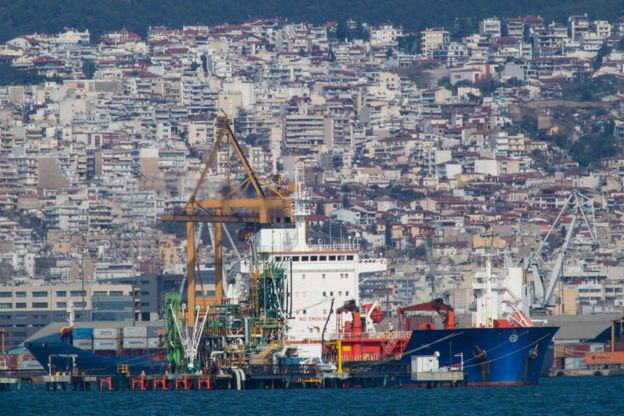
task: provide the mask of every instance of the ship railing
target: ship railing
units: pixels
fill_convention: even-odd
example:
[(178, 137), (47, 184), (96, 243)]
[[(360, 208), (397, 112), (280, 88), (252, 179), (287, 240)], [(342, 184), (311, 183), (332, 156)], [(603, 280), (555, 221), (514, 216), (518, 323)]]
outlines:
[(360, 338), (365, 339), (376, 339), (385, 338), (389, 340), (394, 339), (398, 339), (409, 338), (411, 335), (411, 331), (378, 331), (380, 332), (369, 333), (371, 332), (359, 333), (343, 333), (339, 335), (339, 338), (346, 339)]
[(294, 375), (309, 376), (316, 375), (317, 369), (315, 364), (293, 364), (291, 365), (252, 365), (246, 366), (247, 373), (251, 376), (287, 375)]

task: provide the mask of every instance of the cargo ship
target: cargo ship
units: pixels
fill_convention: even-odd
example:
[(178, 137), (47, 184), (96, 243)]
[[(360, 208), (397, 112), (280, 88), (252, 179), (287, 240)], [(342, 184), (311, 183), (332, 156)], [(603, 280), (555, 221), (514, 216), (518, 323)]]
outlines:
[[(399, 368), (395, 382), (405, 386), (416, 384), (422, 361), (433, 360), (436, 364), (426, 372), (436, 371), (441, 374), (448, 372), (462, 372), (462, 384), (473, 386), (496, 386), (529, 385), (537, 383), (554, 336), (558, 329), (545, 323), (531, 320), (525, 311), (529, 308), (523, 300), (523, 273), (521, 268), (508, 268), (506, 276), (497, 276), (492, 273), (491, 261), (488, 256), (484, 273), (479, 273), (473, 286), (476, 303), (471, 324), (461, 327), (457, 327), (453, 308), (439, 299), (421, 304), (399, 308), (397, 312), (399, 320), (397, 332), (392, 331), (378, 332), (369, 325), (381, 319), (373, 321), (361, 318), (359, 309), (353, 305), (346, 308), (353, 314), (352, 320), (346, 322), (339, 338), (340, 354), (346, 367), (351, 366), (361, 371), (368, 366), (373, 373), (380, 365), (393, 364)], [(417, 329), (409, 326), (408, 313), (438, 313), (442, 318), (442, 328), (437, 329), (432, 320), (422, 320)], [(364, 305), (363, 313), (369, 309)]]
[(78, 323), (54, 323), (45, 328), (46, 335), (36, 334), (33, 338), (25, 342), (25, 346), (44, 368), (51, 373), (76, 373), (94, 375), (115, 373), (121, 369), (135, 374), (144, 373), (163, 373), (167, 369), (166, 348), (164, 348), (162, 322), (136, 322), (134, 326), (131, 322), (82, 322)]

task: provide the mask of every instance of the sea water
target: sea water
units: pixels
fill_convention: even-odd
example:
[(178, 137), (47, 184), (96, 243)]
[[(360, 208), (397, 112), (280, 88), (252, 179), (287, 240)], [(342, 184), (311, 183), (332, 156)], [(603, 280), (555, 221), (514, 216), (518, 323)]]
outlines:
[(378, 415), (424, 415), (441, 416), (464, 415), (532, 415), (584, 415), (624, 415), (624, 377), (560, 377), (541, 379), (539, 385), (520, 387), (469, 387), (426, 389), (422, 388), (356, 389), (327, 389), (220, 391), (155, 391), (81, 392), (65, 391), (47, 392), (44, 386), (37, 386), (34, 390), (29, 386), (7, 392), (0, 392), (0, 416), (24, 415), (79, 416), (92, 415), (109, 416), (118, 415), (131, 416), (154, 415), (319, 415), (351, 415), (355, 416)]

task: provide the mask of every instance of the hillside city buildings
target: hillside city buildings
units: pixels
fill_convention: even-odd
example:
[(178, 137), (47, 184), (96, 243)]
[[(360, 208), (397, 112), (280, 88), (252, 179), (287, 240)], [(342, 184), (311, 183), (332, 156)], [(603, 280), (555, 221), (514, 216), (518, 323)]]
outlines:
[[(617, 91), (596, 102), (583, 103), (561, 100), (563, 88), (578, 79), (624, 79), (624, 19), (593, 21), (585, 15), (570, 17), (567, 23), (550, 23), (538, 16), (482, 20), (476, 33), (456, 38), (448, 28), (429, 28), (413, 35), (391, 25), (365, 26), (369, 39), (337, 39), (335, 23), (317, 26), (274, 19), (219, 26), (150, 27), (146, 38), (123, 29), (94, 38), (89, 33), (72, 30), (57, 34), (26, 34), (0, 45), (0, 60), (17, 69), (31, 70), (56, 81), (0, 87), (0, 325), (6, 328), (8, 346), (14, 346), (49, 321), (66, 319), (69, 298), (81, 319), (157, 319), (164, 292), (178, 289), (185, 271), (185, 239), (159, 220), (166, 209), (184, 204), (198, 179), (204, 152), (212, 146), (216, 113), (226, 112), (249, 160), (260, 176), (303, 170), (313, 209), (308, 222), (314, 239), (356, 240), (371, 257), (390, 252), (391, 270), (363, 281), (364, 298), (378, 301), (390, 313), (398, 305), (444, 296), (450, 298), (458, 311), (469, 311), (473, 300), (469, 292), (481, 249), (492, 247), (506, 253), (509, 262), (520, 262), (537, 247), (573, 190), (592, 197), (596, 208), (593, 218), (598, 241), (592, 242), (584, 224), (578, 225), (562, 275), (558, 313), (579, 314), (624, 310), (624, 189), (624, 158), (616, 153), (589, 169), (581, 167), (552, 141), (539, 139), (560, 134), (578, 138), (586, 131), (603, 131), (617, 141), (624, 140), (624, 93)], [(571, 218), (566, 213), (544, 252), (544, 271), (549, 271)], [(200, 247), (205, 290), (214, 292), (211, 245)], [(220, 153), (213, 170), (214, 194), (230, 175), (227, 153)], [(234, 250), (226, 249), (227, 264), (235, 262)]]

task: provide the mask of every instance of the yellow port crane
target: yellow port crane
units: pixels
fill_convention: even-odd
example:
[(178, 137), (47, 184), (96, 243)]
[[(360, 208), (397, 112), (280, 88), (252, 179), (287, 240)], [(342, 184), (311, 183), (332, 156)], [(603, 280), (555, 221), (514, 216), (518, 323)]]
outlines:
[[(292, 200), (288, 197), (289, 189), (283, 183), (279, 175), (274, 175), (270, 181), (259, 179), (251, 167), (230, 127), (227, 115), (219, 114), (215, 122), (215, 139), (198, 182), (184, 208), (178, 208), (163, 215), (162, 221), (186, 222), (187, 256), (186, 266), (187, 280), (187, 320), (191, 326), (195, 319), (194, 312), (197, 304), (201, 307), (223, 303), (223, 266), (222, 225), (227, 223), (254, 225), (292, 223)], [(198, 199), (198, 193), (217, 157), (218, 151), (225, 146), (231, 148), (243, 168), (245, 175), (244, 179), (221, 198), (209, 199)], [(195, 229), (195, 223), (214, 223), (214, 237), (215, 293), (213, 297), (203, 296), (196, 300), (195, 286), (196, 270), (198, 265)]]

